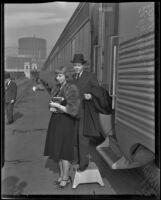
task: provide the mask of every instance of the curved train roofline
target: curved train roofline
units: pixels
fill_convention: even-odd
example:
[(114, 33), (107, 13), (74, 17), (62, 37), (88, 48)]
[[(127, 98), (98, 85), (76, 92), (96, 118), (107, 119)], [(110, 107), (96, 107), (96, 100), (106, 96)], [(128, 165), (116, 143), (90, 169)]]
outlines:
[[(108, 90), (113, 100), (113, 114), (109, 116), (100, 115), (100, 119), (104, 132), (105, 140), (103, 144), (97, 147), (99, 153), (113, 169), (128, 168), (138, 167), (147, 164), (155, 159), (155, 122), (154, 91), (154, 12), (154, 2), (114, 3), (87, 3), (80, 3), (67, 24), (52, 50), (44, 65), (43, 70), (40, 75), (43, 79), (51, 83), (53, 78), (51, 75), (56, 67), (59, 65), (71, 66), (70, 61), (75, 53), (84, 53), (85, 58), (88, 62), (91, 71), (97, 74), (98, 80), (102, 86)], [(116, 155), (112, 157), (111, 151)]]
[(69, 20), (67, 24), (62, 32), (59, 37), (56, 43), (50, 53), (47, 59), (46, 58), (46, 62), (44, 64), (44, 68), (47, 64), (48, 66), (49, 61), (50, 63), (52, 58), (54, 53), (58, 51), (59, 42), (60, 42), (62, 37), (63, 37), (66, 31), (70, 25), (77, 14), (78, 12), (85, 3), (79, 3), (79, 4)]

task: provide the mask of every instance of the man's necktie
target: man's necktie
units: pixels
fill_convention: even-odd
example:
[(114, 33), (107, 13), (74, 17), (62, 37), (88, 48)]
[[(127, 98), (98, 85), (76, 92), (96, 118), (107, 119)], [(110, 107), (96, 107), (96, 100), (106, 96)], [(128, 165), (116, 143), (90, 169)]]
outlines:
[(5, 89), (7, 89), (9, 85), (8, 81), (6, 84), (5, 82)]
[(79, 78), (79, 73), (76, 73), (76, 80), (80, 79)]

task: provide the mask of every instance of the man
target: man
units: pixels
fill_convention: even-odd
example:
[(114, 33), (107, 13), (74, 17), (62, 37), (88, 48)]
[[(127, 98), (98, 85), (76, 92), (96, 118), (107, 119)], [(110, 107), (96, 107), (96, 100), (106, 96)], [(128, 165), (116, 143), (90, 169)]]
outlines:
[(5, 104), (7, 119), (8, 120), (7, 125), (12, 124), (13, 122), (13, 110), (17, 95), (17, 86), (15, 82), (11, 80), (10, 74), (6, 72), (5, 75)]
[[(73, 59), (71, 62), (73, 63), (73, 67), (75, 72), (74, 76), (75, 78), (74, 82), (77, 86), (79, 90), (81, 99), (80, 119), (78, 123), (77, 134), (77, 144), (78, 152), (79, 166), (78, 171), (83, 171), (88, 167), (89, 161), (89, 141), (90, 137), (100, 137), (98, 129), (96, 131), (95, 124), (98, 124), (98, 121), (93, 121), (92, 115), (97, 113), (93, 113), (94, 109), (93, 107), (92, 114), (90, 109), (87, 108), (89, 108), (89, 103), (92, 99), (91, 91), (94, 86), (98, 86), (98, 82), (96, 77), (93, 73), (85, 71), (84, 69), (84, 65), (86, 62), (84, 59), (83, 54), (75, 54)], [(95, 114), (95, 119), (97, 118), (97, 120), (98, 120), (97, 116)], [(90, 104), (91, 107), (93, 105), (91, 104)]]

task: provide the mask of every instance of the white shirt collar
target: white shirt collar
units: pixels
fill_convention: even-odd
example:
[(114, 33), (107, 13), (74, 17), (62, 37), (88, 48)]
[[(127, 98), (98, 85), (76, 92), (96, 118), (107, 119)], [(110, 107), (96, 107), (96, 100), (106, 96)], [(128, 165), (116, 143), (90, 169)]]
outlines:
[(79, 77), (81, 77), (81, 76), (83, 72), (84, 71), (80, 72)]
[(8, 86), (10, 84), (11, 80), (9, 80), (8, 82)]

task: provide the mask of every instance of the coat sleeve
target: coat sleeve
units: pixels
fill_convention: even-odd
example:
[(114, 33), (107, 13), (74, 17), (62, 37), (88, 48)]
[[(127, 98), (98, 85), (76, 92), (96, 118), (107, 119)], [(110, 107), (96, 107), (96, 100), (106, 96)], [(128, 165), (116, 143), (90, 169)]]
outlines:
[(95, 74), (92, 73), (91, 76), (91, 80), (90, 78), (91, 82), (91, 86), (98, 86), (98, 84), (99, 86), (98, 81)]
[(67, 113), (73, 116), (79, 115), (77, 114), (79, 113), (80, 101), (79, 92), (76, 86), (74, 85), (70, 85), (65, 92), (66, 105)]
[(53, 87), (55, 88), (50, 88), (51, 91), (50, 92), (51, 97), (57, 96), (56, 95), (59, 89), (58, 87)]
[(16, 100), (17, 94), (17, 86), (15, 82), (12, 82), (12, 99), (15, 100)]

